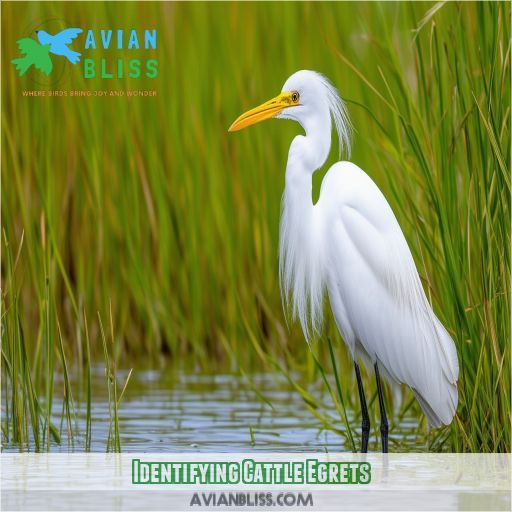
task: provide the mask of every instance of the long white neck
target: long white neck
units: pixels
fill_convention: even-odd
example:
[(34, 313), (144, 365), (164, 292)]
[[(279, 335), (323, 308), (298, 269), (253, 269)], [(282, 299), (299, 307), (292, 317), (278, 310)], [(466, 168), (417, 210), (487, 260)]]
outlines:
[(279, 260), (281, 289), (283, 301), (287, 310), (291, 309), (293, 319), (299, 318), (305, 336), (308, 342), (313, 334), (321, 330), (324, 281), (322, 273), (321, 234), (318, 222), (318, 212), (312, 200), (312, 177), (314, 172), (324, 164), (329, 153), (331, 140), (331, 122), (328, 112), (326, 118), (311, 121), (305, 128), (307, 136), (296, 136), (290, 147), (286, 171), (286, 183), (282, 201), (282, 211), (280, 227), (280, 255)]

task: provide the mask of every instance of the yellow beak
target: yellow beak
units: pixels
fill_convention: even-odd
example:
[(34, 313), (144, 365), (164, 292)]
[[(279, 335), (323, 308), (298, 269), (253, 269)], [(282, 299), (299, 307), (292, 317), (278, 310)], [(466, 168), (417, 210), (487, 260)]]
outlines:
[(259, 122), (275, 117), (279, 113), (285, 108), (298, 105), (292, 99), (292, 92), (285, 92), (259, 106), (252, 109), (243, 114), (235, 120), (228, 130), (230, 132), (237, 131)]

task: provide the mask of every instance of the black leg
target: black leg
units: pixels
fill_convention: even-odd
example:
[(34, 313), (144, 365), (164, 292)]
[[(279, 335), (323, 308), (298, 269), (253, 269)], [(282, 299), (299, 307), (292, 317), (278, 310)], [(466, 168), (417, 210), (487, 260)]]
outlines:
[(362, 442), (361, 453), (367, 453), (368, 449), (368, 444), (370, 428), (370, 420), (369, 416), (363, 387), (359, 367), (355, 360), (354, 363), (357, 380), (358, 389), (361, 407), (362, 421)]
[(377, 361), (374, 366), (376, 378), (378, 392), (379, 404), (381, 416), (381, 423), (380, 427), (381, 431), (382, 449), (383, 454), (388, 452), (388, 430), (389, 430), (385, 407), (382, 391), (381, 381)]

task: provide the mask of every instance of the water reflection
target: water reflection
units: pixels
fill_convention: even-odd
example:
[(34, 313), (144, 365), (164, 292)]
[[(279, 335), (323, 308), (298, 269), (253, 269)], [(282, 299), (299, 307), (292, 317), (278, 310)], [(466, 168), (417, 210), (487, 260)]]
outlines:
[[(122, 448), (124, 452), (143, 452), (288, 451), (324, 451), (328, 452), (351, 451), (350, 445), (339, 433), (324, 428), (322, 421), (313, 415), (301, 397), (285, 379), (271, 373), (251, 375), (250, 380), (232, 374), (218, 375), (174, 374), (171, 378), (163, 372), (146, 371), (134, 373), (124, 396), (120, 411), (120, 424)], [(109, 422), (109, 409), (103, 370), (99, 368), (94, 371), (94, 381), (92, 415), (92, 451), (106, 451)], [(417, 417), (407, 416), (391, 430), (391, 441), (410, 450), (424, 451), (426, 447), (416, 444)], [(52, 447), (52, 451), (83, 451), (85, 444), (85, 404), (81, 403), (78, 407), (78, 418), (73, 446), (68, 443), (64, 424), (62, 443)], [(320, 413), (331, 417), (337, 429), (346, 430), (328, 395), (319, 384), (311, 393), (325, 406)], [(359, 421), (354, 411), (348, 411), (357, 444), (359, 443)], [(57, 400), (54, 405), (55, 421), (58, 426), (62, 406)], [(379, 443), (375, 436), (371, 448), (378, 451)], [(6, 444), (4, 450), (17, 451), (18, 447)], [(124, 381), (126, 373), (121, 372), (119, 381)]]

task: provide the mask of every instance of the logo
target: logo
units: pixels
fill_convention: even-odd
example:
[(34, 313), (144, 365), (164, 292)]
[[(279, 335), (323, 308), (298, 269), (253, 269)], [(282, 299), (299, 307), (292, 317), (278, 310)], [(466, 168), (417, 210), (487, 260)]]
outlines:
[(15, 59), (11, 61), (15, 66), (19, 76), (24, 75), (27, 70), (32, 66), (48, 76), (49, 76), (53, 69), (53, 63), (50, 54), (60, 56), (69, 60), (73, 65), (79, 62), (81, 54), (73, 50), (68, 47), (73, 41), (83, 30), (79, 28), (69, 28), (52, 35), (43, 30), (36, 31), (37, 40), (30, 38), (24, 38), (17, 41), (18, 47), (23, 57)]
[[(26, 37), (18, 40), (17, 44), (22, 57), (11, 60), (21, 77), (32, 67), (47, 76), (54, 72), (61, 75), (68, 61), (76, 68), (84, 79), (124, 79), (155, 78), (158, 74), (158, 61), (156, 57), (157, 43), (157, 30), (153, 28), (139, 29), (119, 29), (67, 28), (60, 31), (54, 28), (51, 32), (44, 30), (35, 30), (36, 38)], [(83, 32), (83, 37), (77, 38)]]

